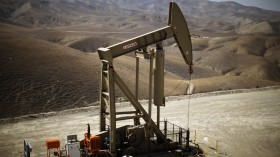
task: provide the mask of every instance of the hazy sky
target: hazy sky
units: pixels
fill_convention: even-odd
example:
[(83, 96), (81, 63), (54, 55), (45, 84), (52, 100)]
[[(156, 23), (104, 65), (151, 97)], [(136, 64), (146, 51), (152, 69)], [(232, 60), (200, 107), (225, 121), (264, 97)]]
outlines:
[[(266, 9), (271, 10), (280, 11), (280, 0), (231, 0), (230, 1), (234, 1), (243, 5), (250, 6), (255, 6), (257, 7)], [(211, 0), (214, 1), (229, 1), (229, 0)]]

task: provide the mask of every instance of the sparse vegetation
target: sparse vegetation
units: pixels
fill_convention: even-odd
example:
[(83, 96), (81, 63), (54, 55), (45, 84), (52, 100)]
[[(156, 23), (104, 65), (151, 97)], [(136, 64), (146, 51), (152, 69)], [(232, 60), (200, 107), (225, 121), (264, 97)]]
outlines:
[[(2, 157), (23, 155), (21, 139), (26, 138), (30, 139), (33, 149), (32, 156), (40, 156), (45, 155), (44, 139), (56, 137), (65, 140), (66, 135), (73, 134), (83, 135), (87, 123), (93, 124), (92, 130), (97, 131), (99, 126), (99, 109), (95, 106), (99, 105), (99, 84), (101, 63), (96, 50), (156, 29), (166, 26), (168, 20), (169, 0), (39, 0), (0, 0), (0, 134), (0, 138), (3, 143), (0, 149)], [(196, 94), (192, 95), (190, 108), (191, 126), (191, 132), (196, 129), (204, 132), (203, 136), (208, 135), (215, 136), (219, 141), (219, 156), (279, 156), (279, 101), (280, 69), (280, 19), (279, 12), (264, 10), (253, 7), (246, 7), (234, 2), (217, 2), (205, 0), (176, 0), (186, 17), (192, 35), (194, 74), (190, 77), (188, 71), (189, 67), (185, 63), (175, 42), (171, 39), (164, 41), (165, 55), (165, 96), (186, 95), (190, 79)], [(186, 113), (189, 95), (177, 97), (167, 97), (167, 106), (161, 109), (162, 117), (177, 123), (181, 126), (186, 127)], [(133, 52), (114, 59), (114, 68), (130, 89), (135, 92), (135, 59)], [(149, 61), (140, 59), (139, 98), (148, 99)], [(130, 110), (126, 105), (127, 99), (116, 86), (116, 101), (123, 103), (116, 106), (121, 110)], [(145, 99), (141, 104), (147, 107)]]
[[(54, 1), (35, 1), (25, 0), (21, 1), (9, 0), (2, 0), (0, 4), (1, 11), (0, 68), (0, 91), (1, 113), (0, 118), (5, 118), (43, 112), (55, 111), (91, 105), (98, 100), (100, 62), (96, 50), (100, 47), (104, 47), (147, 32), (165, 26), (168, 20), (168, 0), (160, 1), (159, 5), (154, 5), (157, 1), (135, 1), (128, 3), (123, 0), (101, 2), (97, 1), (71, 1), (63, 3)], [(273, 12), (244, 7), (228, 2), (219, 3), (206, 1), (202, 2), (196, 1), (178, 1), (187, 18), (191, 33), (194, 53), (194, 74), (192, 78), (195, 88), (194, 93), (242, 88), (253, 88), (274, 85), (278, 85), (280, 81), (280, 55), (279, 51), (280, 41), (278, 28), (280, 19), (277, 12)], [(188, 82), (188, 68), (181, 57), (177, 46), (173, 40), (169, 40), (164, 43), (166, 53), (165, 72), (165, 96), (185, 94)], [(132, 91), (134, 91), (135, 74), (135, 64), (134, 53), (115, 59), (116, 71), (120, 74)], [(149, 62), (141, 59), (140, 76), (140, 88), (139, 95), (141, 99), (147, 98), (148, 76)], [(117, 97), (123, 97), (121, 93), (117, 88)], [(230, 15), (227, 11), (231, 8), (240, 8), (231, 10)], [(249, 14), (239, 14), (243, 11)], [(193, 2), (197, 5), (189, 5)], [(203, 14), (200, 10), (205, 9)]]

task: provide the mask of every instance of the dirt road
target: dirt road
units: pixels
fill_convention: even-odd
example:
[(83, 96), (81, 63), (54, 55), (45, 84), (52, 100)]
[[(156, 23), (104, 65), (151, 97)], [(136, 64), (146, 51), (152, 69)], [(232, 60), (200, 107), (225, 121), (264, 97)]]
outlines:
[[(218, 156), (231, 156), (238, 157), (242, 156), (247, 157), (254, 156), (280, 156), (280, 88), (275, 88), (266, 90), (241, 90), (236, 93), (230, 94), (217, 94), (215, 93), (203, 95), (194, 95), (191, 100), (190, 105), (190, 128), (193, 135), (195, 129), (197, 132), (197, 138), (198, 142), (204, 142), (198, 140), (206, 135), (209, 139), (209, 142), (219, 140), (219, 145)], [(90, 122), (93, 134), (98, 132), (99, 124), (98, 107), (91, 107), (80, 110), (73, 110), (56, 113), (52, 116), (42, 117), (47, 114), (29, 116), (29, 118), (20, 118), (26, 120), (17, 120), (13, 122), (7, 122), (1, 121), (0, 128), (0, 157), (23, 156), (23, 139), (27, 138), (30, 142), (33, 148), (32, 156), (46, 156), (45, 144), (45, 140), (57, 138), (61, 140), (63, 145), (67, 134), (77, 134), (79, 139), (82, 139), (87, 128), (86, 124)], [(161, 109), (162, 115), (161, 119), (166, 118), (171, 122), (183, 127), (187, 128), (187, 109), (188, 103), (187, 96), (167, 98), (166, 106)], [(118, 105), (120, 110), (127, 110), (132, 109), (125, 104)], [(124, 121), (118, 125), (133, 124), (129, 121)], [(146, 107), (146, 101), (142, 103)]]

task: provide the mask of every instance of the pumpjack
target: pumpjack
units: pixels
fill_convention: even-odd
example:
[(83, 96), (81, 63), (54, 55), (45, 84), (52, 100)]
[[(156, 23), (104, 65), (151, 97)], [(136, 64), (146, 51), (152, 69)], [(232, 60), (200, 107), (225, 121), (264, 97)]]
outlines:
[[(100, 101), (100, 133), (99, 135), (103, 140), (106, 135), (109, 139), (109, 152), (111, 156), (115, 156), (127, 154), (137, 154), (142, 152), (166, 150), (172, 147), (176, 147), (176, 143), (168, 140), (166, 135), (160, 130), (160, 107), (165, 105), (164, 90), (164, 51), (162, 42), (167, 39), (174, 37), (180, 51), (186, 64), (190, 66), (190, 70), (193, 63), (192, 60), (192, 45), (189, 30), (185, 19), (179, 7), (175, 2), (171, 2), (170, 6), (168, 24), (167, 26), (156, 30), (119, 43), (105, 48), (99, 48), (98, 51), (99, 57), (102, 63), (101, 70)], [(134, 51), (135, 51), (136, 57), (136, 91), (135, 96), (114, 69), (113, 60), (118, 57)], [(148, 113), (138, 101), (138, 86), (139, 58), (141, 54), (146, 58), (150, 58), (149, 100)], [(117, 112), (116, 110), (115, 95), (115, 83), (134, 107), (135, 111)], [(157, 123), (151, 118), (152, 90), (152, 83), (154, 83), (154, 96), (153, 98), (155, 106), (157, 106)], [(129, 119), (134, 119), (134, 125), (116, 128), (117, 121), (126, 120)], [(156, 49), (147, 50), (147, 46), (156, 44)], [(152, 141), (153, 145), (151, 149), (151, 138), (155, 133), (156, 137), (156, 140)], [(140, 117), (146, 122), (143, 126), (140, 124)], [(106, 131), (106, 118), (109, 122), (109, 129)], [(152, 78), (153, 63), (155, 65), (154, 69), (154, 82)], [(146, 150), (148, 144), (150, 147)], [(152, 61), (155, 60), (155, 64)]]
[[(184, 129), (177, 127), (176, 139), (174, 141), (174, 131), (175, 125), (172, 123), (173, 129), (172, 139), (168, 133), (167, 120), (164, 121), (164, 128), (161, 130), (160, 111), (160, 107), (165, 106), (164, 87), (164, 59), (165, 53), (162, 42), (167, 39), (174, 37), (176, 42), (185, 62), (190, 67), (190, 75), (192, 72), (192, 45), (189, 30), (185, 19), (179, 7), (174, 1), (170, 3), (168, 24), (167, 26), (105, 48), (98, 48), (99, 57), (102, 63), (101, 69), (100, 98), (100, 133), (91, 136), (90, 127), (88, 123), (88, 129), (84, 136), (84, 139), (80, 141), (77, 139), (77, 135), (68, 135), (64, 151), (60, 149), (60, 140), (46, 140), (47, 156), (50, 156), (52, 150), (55, 151), (54, 155), (58, 156), (77, 157), (81, 156), (85, 157), (92, 156), (110, 156), (114, 157), (119, 156), (140, 156), (144, 154), (150, 156), (173, 156), (170, 154), (155, 154), (159, 152), (178, 149), (182, 144), (184, 138), (186, 151), (197, 148), (193, 148), (189, 147), (189, 130)], [(136, 56), (136, 81), (135, 94), (130, 90), (114, 69), (113, 59), (126, 54), (130, 52), (135, 52)], [(150, 59), (149, 90), (149, 96), (148, 113), (138, 100), (139, 72), (139, 58)], [(131, 103), (135, 110), (131, 111), (124, 111), (120, 112), (116, 110), (115, 93), (115, 83)], [(117, 128), (117, 121), (133, 119), (134, 124), (120, 127)], [(153, 92), (153, 102), (157, 110), (157, 119), (156, 124), (152, 118), (152, 94)], [(31, 145), (24, 140), (25, 156), (29, 157), (32, 149)], [(148, 50), (148, 46), (154, 44), (156, 48)], [(140, 118), (144, 119), (144, 124), (140, 124)], [(182, 156), (193, 156), (190, 152)], [(151, 90), (154, 82), (154, 91)], [(183, 133), (187, 134), (183, 138)]]

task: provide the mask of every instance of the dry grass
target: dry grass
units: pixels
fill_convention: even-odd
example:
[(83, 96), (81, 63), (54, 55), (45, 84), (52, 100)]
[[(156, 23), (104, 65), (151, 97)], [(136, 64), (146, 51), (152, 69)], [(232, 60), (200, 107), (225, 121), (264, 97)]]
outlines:
[(279, 58), (280, 54), (279, 52), (280, 38), (272, 36), (256, 35), (258, 36), (222, 37), (218, 37), (206, 39), (194, 39), (194, 47), (203, 47), (203, 49), (198, 49), (201, 51), (194, 52), (195, 57), (194, 59), (198, 65), (210, 68), (224, 75), (244, 76), (248, 78), (252, 78), (262, 80), (280, 81), (279, 64)]
[[(43, 112), (54, 111), (91, 105), (99, 99), (99, 84), (100, 62), (97, 53), (83, 53), (86, 52), (94, 52), (99, 47), (105, 47), (124, 39), (132, 37), (153, 29), (156, 25), (160, 25), (160, 22), (150, 22), (145, 26), (146, 23), (142, 21), (143, 16), (136, 16), (137, 26), (132, 23), (115, 23), (119, 25), (117, 26), (110, 25), (103, 28), (102, 25), (96, 25), (96, 27), (92, 24), (69, 27), (50, 29), (30, 29), (8, 24), (1, 24), (0, 55), (1, 103), (1, 114), (0, 118), (4, 118), (24, 115)], [(279, 84), (280, 77), (279, 70), (279, 54), (280, 38), (272, 36), (259, 35), (257, 36), (240, 36), (216, 37), (204, 39), (200, 38), (193, 39), (194, 57), (194, 73), (192, 79), (195, 86), (194, 93), (242, 88), (254, 88)], [(165, 96), (185, 94), (188, 86), (188, 66), (186, 66), (176, 45), (167, 46), (175, 42), (171, 40), (166, 43), (165, 78)], [(133, 92), (135, 87), (135, 60), (132, 55), (118, 57), (114, 62), (116, 70)], [(148, 97), (149, 61), (145, 60), (141, 60), (140, 65), (140, 84), (139, 93), (140, 99), (144, 99)], [(114, 23), (119, 19), (109, 17), (104, 20), (110, 23)], [(117, 88), (117, 97), (122, 97), (123, 95)], [(118, 26), (117, 32), (107, 32)], [(164, 16), (162, 17), (151, 16), (151, 18), (159, 18), (164, 20)], [(136, 26), (133, 28), (137, 32), (130, 32), (132, 26)]]
[(195, 90), (194, 88), (194, 93), (201, 93), (215, 91), (220, 91), (236, 89), (256, 88), (263, 87), (267, 86), (280, 85), (280, 82), (277, 82), (265, 80), (251, 79), (246, 77), (238, 76), (219, 76), (215, 77), (205, 78), (193, 80), (192, 83), (194, 84)]
[(85, 54), (70, 48), (47, 42), (13, 35), (1, 35), (0, 46), (1, 44), (0, 50), (1, 54), (0, 58), (1, 68), (0, 82), (1, 102), (1, 118), (10, 117), (34, 113), (58, 110), (87, 106), (98, 100), (98, 95), (99, 77), (98, 73), (100, 64), (97, 55), (93, 54)]

